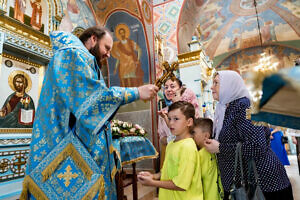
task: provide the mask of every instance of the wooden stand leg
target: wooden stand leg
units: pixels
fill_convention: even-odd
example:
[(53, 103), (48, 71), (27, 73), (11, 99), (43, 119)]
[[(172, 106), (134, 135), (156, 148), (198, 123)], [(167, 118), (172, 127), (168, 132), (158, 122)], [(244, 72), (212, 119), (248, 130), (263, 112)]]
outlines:
[(132, 185), (133, 193), (133, 200), (138, 200), (138, 195), (137, 184), (137, 180), (136, 167), (136, 163), (134, 163), (132, 164), (133, 172), (133, 181)]
[(121, 172), (117, 172), (115, 176), (115, 180), (117, 189), (117, 200), (123, 200), (124, 196), (123, 180), (122, 175), (122, 170)]

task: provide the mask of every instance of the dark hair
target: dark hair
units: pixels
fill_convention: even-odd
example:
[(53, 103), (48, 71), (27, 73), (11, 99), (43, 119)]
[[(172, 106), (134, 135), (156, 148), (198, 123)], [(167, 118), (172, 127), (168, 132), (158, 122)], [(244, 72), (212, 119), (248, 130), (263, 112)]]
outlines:
[(24, 82), (24, 89), (26, 89), (28, 85), (28, 81), (26, 77), (22, 74), (18, 74), (16, 75), (15, 75), (13, 79), (13, 83), (14, 87), (16, 87), (15, 84), (16, 79), (18, 78), (22, 78), (24, 80), (23, 84)]
[(208, 132), (210, 135), (211, 137), (213, 130), (213, 121), (211, 119), (207, 118), (196, 118), (194, 121), (194, 128), (196, 128), (196, 127), (201, 129), (204, 132)]
[(182, 87), (180, 94), (181, 96), (183, 94), (186, 89), (187, 88), (183, 87), (183, 84), (181, 80), (177, 78), (171, 77), (166, 80), (166, 81), (170, 80), (174, 82), (174, 81), (178, 84), (181, 89)]
[(182, 81), (180, 79), (172, 77), (170, 77), (165, 81), (172, 80), (173, 82), (176, 81), (181, 89), (182, 86)]
[(85, 30), (79, 37), (79, 38), (82, 42), (84, 45), (85, 43), (91, 36), (95, 35), (98, 39), (98, 40), (102, 39), (104, 35), (108, 34), (111, 35), (110, 31), (106, 28), (101, 26), (95, 26), (91, 27)]
[(172, 103), (169, 107), (168, 113), (169, 112), (173, 110), (180, 109), (180, 110), (186, 118), (186, 119), (190, 118), (194, 119), (195, 114), (195, 110), (194, 106), (190, 103), (185, 101), (179, 101)]

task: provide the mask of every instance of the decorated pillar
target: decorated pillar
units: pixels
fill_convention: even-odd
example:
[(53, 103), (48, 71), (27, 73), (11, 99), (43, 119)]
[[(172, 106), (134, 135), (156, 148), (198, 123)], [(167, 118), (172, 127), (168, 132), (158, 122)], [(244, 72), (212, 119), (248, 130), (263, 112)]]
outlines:
[[(4, 38), (5, 34), (4, 32), (0, 32), (0, 63), (2, 63), (2, 58), (3, 48), (4, 40), (5, 36)], [(0, 75), (1, 73), (1, 67), (0, 69)]]
[(188, 44), (191, 52), (180, 54), (178, 55), (179, 67), (180, 78), (183, 83), (188, 88), (193, 90), (197, 97), (199, 105), (199, 112), (201, 117), (207, 116), (207, 114), (209, 118), (210, 113), (213, 113), (212, 109), (213, 109), (212, 103), (213, 103), (211, 91), (210, 89), (212, 84), (212, 63), (206, 55), (203, 46), (196, 36), (193, 36), (192, 41)]

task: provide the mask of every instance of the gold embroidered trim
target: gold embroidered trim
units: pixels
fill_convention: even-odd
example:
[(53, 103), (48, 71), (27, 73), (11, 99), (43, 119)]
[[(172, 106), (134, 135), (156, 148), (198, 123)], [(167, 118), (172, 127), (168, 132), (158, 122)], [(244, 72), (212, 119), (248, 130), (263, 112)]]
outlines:
[(56, 169), (63, 160), (70, 156), (74, 161), (79, 168), (80, 168), (90, 182), (93, 172), (86, 162), (85, 161), (78, 152), (73, 145), (74, 144), (69, 143), (65, 149), (42, 171), (43, 179), (45, 182)]
[(111, 180), (113, 180), (115, 176), (116, 172), (117, 174), (117, 169), (115, 165), (111, 173)]
[(28, 198), (28, 192), (34, 196), (36, 198), (34, 199), (44, 200), (48, 200), (47, 196), (46, 196), (36, 183), (31, 179), (29, 175), (28, 175), (24, 178), (23, 185), (23, 189), (19, 199), (22, 200), (27, 200)]
[(82, 199), (83, 200), (88, 200), (93, 199), (96, 195), (98, 191), (99, 193), (98, 200), (103, 200), (105, 196), (105, 187), (103, 175), (100, 176), (100, 177), (90, 189), (85, 195)]
[(153, 159), (158, 157), (158, 153), (157, 151), (155, 155), (147, 156), (138, 157), (138, 158), (130, 160), (131, 161), (126, 161), (122, 162), (122, 166), (130, 164), (137, 162), (141, 160), (148, 159)]
[(104, 200), (105, 198), (105, 184), (104, 180), (103, 175), (101, 175), (100, 180), (100, 187), (98, 187), (99, 189), (99, 193), (98, 200)]
[(113, 146), (113, 150), (116, 154), (121, 164), (121, 157), (119, 151), (115, 148)]
[(121, 166), (122, 165), (121, 167), (128, 164), (131, 164), (137, 162), (141, 160), (148, 159), (153, 159), (158, 157), (159, 153), (155, 150), (155, 155), (147, 156), (138, 157), (138, 158), (130, 160), (131, 161), (126, 161), (122, 162), (121, 157), (119, 151), (116, 151), (118, 150), (114, 148), (114, 152), (116, 152), (116, 154), (121, 162)]
[(111, 155), (114, 151), (115, 150), (112, 144), (111, 144), (109, 148), (110, 153)]

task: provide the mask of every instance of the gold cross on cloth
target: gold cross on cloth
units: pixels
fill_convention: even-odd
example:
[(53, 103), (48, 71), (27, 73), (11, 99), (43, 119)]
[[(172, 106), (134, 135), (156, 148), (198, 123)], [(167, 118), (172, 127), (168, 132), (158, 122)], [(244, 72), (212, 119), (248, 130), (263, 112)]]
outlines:
[(78, 177), (78, 174), (76, 173), (73, 174), (71, 171), (72, 169), (70, 165), (68, 165), (66, 169), (66, 172), (62, 174), (63, 173), (61, 173), (56, 176), (60, 179), (62, 179), (62, 177), (65, 181), (64, 183), (66, 187), (68, 187), (70, 183), (70, 181), (73, 177), (74, 178)]

